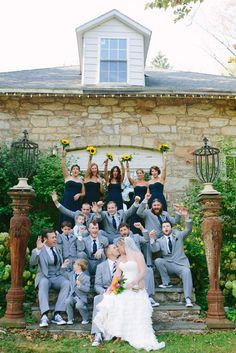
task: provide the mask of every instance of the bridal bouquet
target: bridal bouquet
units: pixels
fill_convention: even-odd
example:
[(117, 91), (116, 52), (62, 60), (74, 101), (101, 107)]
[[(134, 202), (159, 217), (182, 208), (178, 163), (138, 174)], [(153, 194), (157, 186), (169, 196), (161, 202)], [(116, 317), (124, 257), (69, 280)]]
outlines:
[(132, 155), (130, 155), (124, 154), (123, 156), (122, 154), (121, 160), (124, 162), (131, 161), (132, 159)]
[(161, 144), (158, 148), (158, 149), (161, 153), (166, 152), (171, 148), (166, 144)]
[(90, 153), (90, 155), (92, 155), (96, 154), (97, 150), (96, 147), (92, 146), (88, 146), (86, 149), (86, 151)]
[(125, 285), (126, 280), (123, 275), (122, 273), (120, 277), (121, 278), (115, 277), (114, 277), (111, 285), (112, 289), (112, 292), (117, 295), (118, 294), (122, 293), (125, 289), (124, 283)]
[(60, 142), (63, 147), (63, 150), (68, 146), (70, 145), (70, 140), (66, 139), (61, 139)]

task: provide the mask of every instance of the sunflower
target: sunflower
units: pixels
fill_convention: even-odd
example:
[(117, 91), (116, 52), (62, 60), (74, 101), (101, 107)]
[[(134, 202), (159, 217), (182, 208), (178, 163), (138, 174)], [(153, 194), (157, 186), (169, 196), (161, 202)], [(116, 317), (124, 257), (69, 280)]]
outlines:
[(106, 156), (110, 161), (113, 161), (114, 159), (114, 157), (112, 153), (107, 153)]
[(63, 147), (64, 150), (67, 146), (71, 145), (70, 144), (70, 140), (66, 139), (61, 139), (60, 142)]
[(166, 152), (171, 148), (166, 144), (162, 144), (160, 145), (159, 145), (158, 149), (161, 153)]
[(95, 147), (92, 147), (90, 150), (90, 155), (92, 155), (96, 154), (97, 150)]
[(123, 162), (130, 161), (132, 160), (132, 155), (130, 155), (124, 154), (121, 158)]

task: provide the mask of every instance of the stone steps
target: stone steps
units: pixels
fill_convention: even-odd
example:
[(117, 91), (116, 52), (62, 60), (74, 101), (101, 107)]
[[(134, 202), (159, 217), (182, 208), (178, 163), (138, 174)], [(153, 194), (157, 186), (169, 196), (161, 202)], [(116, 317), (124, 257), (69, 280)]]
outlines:
[[(174, 286), (170, 288), (158, 288), (160, 287), (155, 288), (155, 294), (154, 296), (155, 300), (159, 302), (160, 303), (185, 303), (185, 299), (184, 294), (183, 287), (178, 285), (179, 286)], [(195, 293), (195, 291), (193, 288), (192, 297), (191, 297), (193, 304), (196, 300)]]

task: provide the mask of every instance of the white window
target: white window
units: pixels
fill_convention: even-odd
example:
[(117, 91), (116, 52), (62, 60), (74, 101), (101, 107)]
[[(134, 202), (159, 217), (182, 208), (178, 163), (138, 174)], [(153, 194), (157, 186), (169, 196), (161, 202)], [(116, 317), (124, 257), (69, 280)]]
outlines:
[(100, 56), (100, 82), (127, 82), (127, 39), (119, 39), (103, 38), (101, 39)]

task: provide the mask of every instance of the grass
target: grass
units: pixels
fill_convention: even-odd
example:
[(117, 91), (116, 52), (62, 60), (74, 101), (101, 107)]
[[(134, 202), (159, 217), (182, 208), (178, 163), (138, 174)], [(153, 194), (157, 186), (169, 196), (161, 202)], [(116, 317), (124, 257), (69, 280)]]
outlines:
[[(68, 337), (64, 337), (60, 335), (54, 335), (47, 333), (43, 333), (38, 330), (31, 331), (21, 330), (12, 330), (6, 331), (0, 330), (0, 353), (78, 353), (137, 353), (135, 352), (144, 353), (144, 350), (136, 350), (124, 342), (115, 343), (111, 341), (105, 343), (101, 346), (97, 347), (91, 347), (91, 336), (84, 334), (79, 337), (74, 336)], [(167, 353), (236, 353), (236, 330), (232, 331), (228, 331), (208, 332), (200, 334), (185, 334), (169, 333), (160, 335), (158, 339), (166, 342), (166, 348), (161, 350), (160, 352)]]

